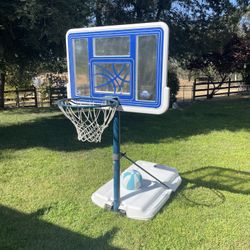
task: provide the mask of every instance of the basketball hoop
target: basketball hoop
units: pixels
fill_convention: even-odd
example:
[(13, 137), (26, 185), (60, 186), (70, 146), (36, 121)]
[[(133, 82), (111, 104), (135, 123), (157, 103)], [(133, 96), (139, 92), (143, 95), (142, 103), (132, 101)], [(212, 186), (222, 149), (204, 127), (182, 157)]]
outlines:
[[(92, 201), (98, 206), (120, 212), (130, 218), (144, 220), (151, 219), (168, 200), (172, 192), (176, 190), (181, 183), (181, 179), (176, 169), (155, 163), (143, 161), (134, 161), (120, 151), (120, 116), (119, 111), (149, 114), (162, 114), (169, 108), (170, 90), (167, 84), (167, 63), (169, 30), (167, 24), (160, 22), (151, 23), (131, 24), (73, 29), (67, 32), (66, 38), (68, 73), (69, 84), (67, 84), (67, 99), (60, 100), (57, 104), (66, 117), (74, 124), (80, 141), (87, 142), (100, 142), (105, 128), (113, 121), (113, 148), (112, 152), (113, 170), (113, 179), (106, 183), (92, 194)], [(121, 178), (120, 161), (123, 156), (133, 164), (126, 171), (126, 179)], [(124, 181), (122, 187), (119, 181)]]
[(62, 99), (57, 102), (59, 108), (64, 114), (74, 125), (76, 129), (78, 136), (78, 140), (85, 142), (85, 141), (92, 142), (101, 142), (102, 134), (113, 118), (119, 104), (118, 100), (110, 97), (94, 98), (88, 97), (90, 98), (82, 98)]

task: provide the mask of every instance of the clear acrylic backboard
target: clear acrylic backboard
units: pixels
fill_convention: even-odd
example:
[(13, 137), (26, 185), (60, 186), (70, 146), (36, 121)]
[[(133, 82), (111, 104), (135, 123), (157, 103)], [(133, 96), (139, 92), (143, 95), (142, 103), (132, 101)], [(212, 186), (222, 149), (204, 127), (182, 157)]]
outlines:
[(155, 114), (162, 114), (168, 109), (169, 103), (169, 89), (167, 86), (167, 69), (168, 47), (169, 32), (166, 24), (162, 22), (150, 23), (84, 28), (72, 29), (68, 31), (66, 36), (67, 46), (67, 56), (69, 77), (68, 92), (68, 98), (99, 98), (109, 96), (118, 97), (120, 104), (119, 110), (133, 112)]

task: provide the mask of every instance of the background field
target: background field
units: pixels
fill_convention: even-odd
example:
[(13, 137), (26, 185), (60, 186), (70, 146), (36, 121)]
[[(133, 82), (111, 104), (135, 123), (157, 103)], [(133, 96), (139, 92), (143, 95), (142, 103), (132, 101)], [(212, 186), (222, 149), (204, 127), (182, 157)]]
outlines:
[[(90, 197), (93, 192), (112, 177), (112, 161), (111, 157), (112, 143), (111, 127), (105, 131), (102, 144), (84, 144), (77, 141), (74, 126), (55, 109), (20, 109), (0, 111), (0, 249), (7, 249), (210, 249), (250, 249), (250, 104), (249, 99), (234, 99), (226, 101), (217, 101), (197, 102), (181, 110), (172, 110), (161, 116), (130, 114), (122, 114), (122, 150), (135, 160), (140, 159), (169, 165), (177, 168), (184, 180), (180, 189), (154, 219), (146, 222), (131, 220), (99, 208), (92, 203)], [(129, 165), (124, 159), (122, 169)]]

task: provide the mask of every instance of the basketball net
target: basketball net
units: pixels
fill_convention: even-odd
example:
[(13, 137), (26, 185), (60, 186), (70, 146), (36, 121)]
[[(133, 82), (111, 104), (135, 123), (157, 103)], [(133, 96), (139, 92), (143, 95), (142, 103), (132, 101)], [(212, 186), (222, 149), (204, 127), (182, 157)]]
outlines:
[(109, 124), (113, 118), (118, 106), (118, 101), (110, 98), (104, 98), (96, 99), (98, 98), (92, 99), (90, 97), (89, 101), (83, 101), (80, 99), (65, 99), (58, 101), (58, 105), (60, 109), (68, 119), (72, 122), (76, 129), (78, 137), (78, 140), (85, 142), (85, 141), (92, 142), (101, 142), (102, 134)]

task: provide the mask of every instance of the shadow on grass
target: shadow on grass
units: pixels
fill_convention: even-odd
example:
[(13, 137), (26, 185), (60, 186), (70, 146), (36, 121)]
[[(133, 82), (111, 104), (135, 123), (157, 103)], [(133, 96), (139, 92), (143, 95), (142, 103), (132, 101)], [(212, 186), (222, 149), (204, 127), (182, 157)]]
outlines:
[(233, 192), (231, 193), (250, 195), (250, 172), (243, 171), (239, 171), (227, 168), (223, 168), (212, 166), (208, 166), (202, 168), (196, 169), (192, 171), (187, 171), (182, 174), (183, 178), (188, 182), (196, 185), (219, 190), (224, 191)]
[(211, 166), (207, 166), (192, 171), (188, 171), (181, 174), (183, 181), (181, 186), (178, 191), (181, 197), (182, 197), (192, 205), (199, 205), (209, 207), (214, 207), (219, 205), (225, 202), (226, 198), (221, 191), (225, 191), (237, 194), (250, 195), (250, 172), (242, 171), (238, 171), (227, 168), (223, 168)]
[(238, 171), (227, 168), (223, 168), (211, 166), (207, 166), (191, 171), (180, 173), (182, 180), (181, 184), (176, 191), (172, 193), (169, 199), (165, 205), (160, 209), (159, 214), (166, 210), (170, 204), (177, 198), (179, 198), (186, 203), (184, 205), (193, 206), (199, 206), (203, 207), (212, 208), (216, 207), (222, 204), (226, 201), (226, 198), (222, 191), (225, 191), (237, 194), (250, 195), (250, 172), (242, 171)]
[[(238, 100), (207, 102), (197, 103), (183, 110), (172, 110), (163, 115), (159, 116), (148, 115), (128, 113), (123, 113), (121, 122), (122, 132), (122, 142), (129, 143), (150, 143), (167, 142), (173, 140), (184, 139), (194, 135), (207, 134), (213, 131), (227, 130), (229, 131), (250, 130), (250, 104), (249, 100)], [(40, 111), (31, 113), (35, 119), (29, 122), (4, 126), (4, 123), (0, 123), (0, 136), (1, 140), (0, 149), (12, 148), (19, 149), (34, 147), (45, 147), (53, 150), (66, 151), (75, 151), (85, 149), (85, 150), (110, 146), (112, 142), (112, 124), (105, 130), (102, 142), (97, 144), (93, 143), (82, 143), (77, 140), (76, 132), (74, 126), (62, 115), (57, 114), (42, 119), (39, 115), (32, 114)], [(19, 112), (25, 113), (26, 108)], [(15, 115), (18, 115), (19, 111), (15, 111)], [(43, 108), (41, 112), (46, 112)], [(30, 108), (28, 112), (32, 112)]]
[[(69, 249), (119, 249), (110, 245), (110, 242), (117, 231), (116, 227), (102, 236), (97, 238), (91, 238), (68, 230), (44, 221), (40, 220), (36, 216), (22, 213), (2, 205), (0, 205), (0, 248), (3, 249)], [(39, 211), (38, 215), (42, 211)]]
[(185, 202), (191, 206), (200, 206), (209, 207), (211, 208), (216, 207), (222, 204), (226, 201), (226, 199), (223, 193), (219, 190), (213, 188), (209, 188), (199, 185), (193, 185), (189, 186), (189, 183), (184, 179), (183, 178), (183, 183), (181, 187), (180, 188), (179, 193), (180, 197), (184, 199)]

